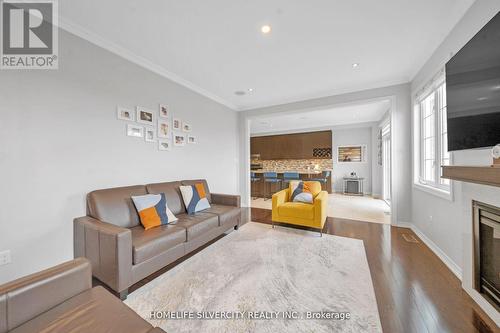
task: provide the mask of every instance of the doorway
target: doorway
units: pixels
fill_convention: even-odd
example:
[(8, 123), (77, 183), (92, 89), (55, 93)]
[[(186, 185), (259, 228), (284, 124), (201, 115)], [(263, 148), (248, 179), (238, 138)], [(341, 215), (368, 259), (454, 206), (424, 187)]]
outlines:
[(391, 207), (391, 129), (390, 122), (382, 127), (381, 133), (382, 137), (382, 165), (383, 173), (382, 171), (383, 177), (383, 200)]

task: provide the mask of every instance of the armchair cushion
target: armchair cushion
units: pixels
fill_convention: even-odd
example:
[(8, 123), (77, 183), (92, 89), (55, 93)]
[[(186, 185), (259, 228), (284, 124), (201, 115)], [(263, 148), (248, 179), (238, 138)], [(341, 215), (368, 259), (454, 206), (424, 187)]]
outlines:
[(147, 260), (168, 250), (173, 247), (186, 241), (186, 229), (175, 225), (163, 225), (146, 231), (141, 225), (130, 229), (132, 234), (133, 265), (138, 264)]
[(279, 215), (286, 217), (295, 217), (303, 219), (314, 219), (314, 206), (310, 204), (299, 202), (286, 202), (278, 207)]

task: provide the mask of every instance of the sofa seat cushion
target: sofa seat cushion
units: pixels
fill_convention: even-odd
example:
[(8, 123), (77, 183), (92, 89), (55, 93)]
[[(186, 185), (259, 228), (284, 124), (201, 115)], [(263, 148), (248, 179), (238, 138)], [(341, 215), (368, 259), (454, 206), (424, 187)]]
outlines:
[(135, 332), (149, 332), (153, 327), (114, 296), (103, 288), (99, 286), (81, 293), (60, 304), (44, 313), (10, 331), (10, 333), (41, 332), (49, 333), (62, 332), (114, 332), (118, 333)]
[(156, 256), (186, 241), (186, 232), (185, 228), (174, 225), (168, 224), (146, 230), (141, 226), (138, 226), (130, 229), (132, 234), (133, 264), (138, 264)]
[(177, 215), (178, 219), (176, 226), (183, 227), (187, 230), (187, 242), (198, 237), (219, 226), (218, 216), (216, 215), (204, 212), (198, 212), (192, 215), (184, 214)]
[(212, 206), (204, 211), (205, 212), (211, 213), (217, 215), (219, 218), (219, 226), (221, 226), (230, 223), (235, 220), (240, 216), (241, 212), (240, 208), (232, 206), (221, 205), (217, 204), (212, 204)]
[(310, 204), (298, 202), (286, 202), (278, 207), (278, 211), (280, 215), (288, 217), (294, 217), (304, 219), (314, 219), (314, 207), (316, 206)]

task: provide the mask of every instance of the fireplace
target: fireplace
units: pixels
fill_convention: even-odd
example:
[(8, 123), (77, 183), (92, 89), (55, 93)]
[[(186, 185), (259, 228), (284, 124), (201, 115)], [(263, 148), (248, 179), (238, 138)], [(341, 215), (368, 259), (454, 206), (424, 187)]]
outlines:
[(473, 202), (474, 247), (474, 288), (493, 305), (496, 309), (500, 311), (500, 208), (474, 201)]

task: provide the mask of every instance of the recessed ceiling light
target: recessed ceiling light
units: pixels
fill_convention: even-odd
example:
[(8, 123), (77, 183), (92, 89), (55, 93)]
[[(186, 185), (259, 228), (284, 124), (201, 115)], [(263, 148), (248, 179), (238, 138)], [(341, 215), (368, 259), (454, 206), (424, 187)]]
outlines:
[(359, 67), (359, 63), (353, 63), (352, 66), (354, 68), (358, 68)]
[(248, 92), (252, 92), (255, 90), (252, 88), (248, 88)]
[(261, 31), (263, 34), (267, 34), (271, 32), (271, 27), (268, 25), (264, 25), (261, 27)]
[(246, 92), (241, 90), (237, 90), (239, 91), (235, 91), (234, 94), (238, 96), (242, 96), (246, 94)]

